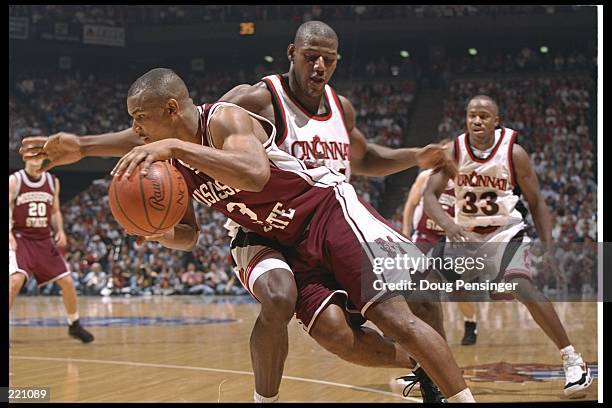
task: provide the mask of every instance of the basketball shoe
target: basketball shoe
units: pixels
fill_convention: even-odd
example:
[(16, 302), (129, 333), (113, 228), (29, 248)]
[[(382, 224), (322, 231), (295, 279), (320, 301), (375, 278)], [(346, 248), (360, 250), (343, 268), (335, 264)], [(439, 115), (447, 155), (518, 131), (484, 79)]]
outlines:
[(392, 392), (401, 395), (406, 398), (413, 389), (419, 389), (424, 403), (445, 403), (447, 402), (441, 392), (421, 367), (413, 371), (413, 374), (400, 377), (391, 380), (390, 385)]
[(84, 328), (80, 324), (79, 320), (75, 320), (69, 327), (68, 332), (70, 336), (76, 338), (80, 340), (84, 343), (88, 343), (94, 340), (94, 336)]
[(592, 380), (591, 371), (583, 360), (580, 354), (576, 353), (562, 355), (563, 361), (563, 366), (566, 379), (564, 389), (564, 394), (571, 398), (580, 398), (585, 396), (587, 388), (592, 384)]
[(465, 329), (464, 336), (461, 342), (461, 345), (473, 345), (476, 343), (477, 335), (477, 323), (472, 321), (465, 321)]

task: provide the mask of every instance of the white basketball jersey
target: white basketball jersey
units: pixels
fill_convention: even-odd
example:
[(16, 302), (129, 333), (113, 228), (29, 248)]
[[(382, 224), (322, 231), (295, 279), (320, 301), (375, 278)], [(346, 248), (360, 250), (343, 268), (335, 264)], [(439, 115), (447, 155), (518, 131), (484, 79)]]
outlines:
[(472, 227), (501, 226), (519, 223), (523, 220), (522, 215), (515, 207), (519, 199), (513, 192), (516, 181), (513, 173), (512, 156), (512, 148), (516, 138), (516, 132), (508, 128), (495, 129), (495, 144), (490, 154), (484, 158), (478, 158), (469, 144), (468, 135), (464, 133), (455, 139), (455, 155), (458, 165), (458, 174), (455, 180), (455, 221), (458, 225)]
[[(339, 100), (335, 92), (329, 85), (325, 85), (324, 96), (331, 111), (324, 115), (313, 115), (307, 112), (290, 94), (280, 75), (272, 75), (262, 78), (272, 92), (273, 103), (277, 105), (283, 117), (276, 119), (276, 127), (284, 130), (277, 136), (276, 143), (279, 148), (302, 161), (310, 168), (325, 166), (344, 174), (347, 180), (350, 178), (349, 150), (350, 142)], [(279, 123), (282, 119), (284, 127)]]

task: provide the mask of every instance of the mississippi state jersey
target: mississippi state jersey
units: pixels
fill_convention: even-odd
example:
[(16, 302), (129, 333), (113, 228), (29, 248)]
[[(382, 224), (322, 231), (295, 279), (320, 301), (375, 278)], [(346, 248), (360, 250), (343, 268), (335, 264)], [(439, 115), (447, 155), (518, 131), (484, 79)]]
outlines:
[(276, 117), (276, 128), (280, 130), (276, 138), (276, 145), (282, 150), (303, 161), (308, 168), (326, 166), (344, 174), (348, 180), (350, 176), (349, 151), (350, 142), (339, 100), (334, 90), (326, 83), (324, 95), (330, 110), (326, 115), (313, 115), (309, 113), (292, 97), (284, 78), (279, 75), (271, 75), (263, 78), (263, 79), (271, 93)]
[(51, 227), (51, 218), (54, 200), (55, 184), (55, 179), (50, 173), (44, 172), (38, 180), (32, 180), (23, 169), (12, 174), (16, 180), (16, 195), (12, 214), (13, 220), (13, 233), (17, 236), (23, 237), (29, 239), (45, 239), (50, 237), (52, 232)]
[[(191, 196), (194, 200), (221, 212), (240, 225), (265, 237), (275, 239), (285, 245), (293, 245), (302, 237), (314, 212), (322, 202), (335, 196), (333, 187), (345, 181), (344, 175), (326, 167), (308, 169), (303, 162), (281, 150), (274, 144), (275, 126), (264, 118), (245, 110), (250, 116), (267, 123), (271, 129), (269, 137), (264, 145), (270, 164), (271, 177), (261, 192), (251, 192), (239, 190), (226, 185), (178, 159), (172, 159), (171, 163), (181, 172), (185, 179)], [(198, 107), (200, 114), (200, 122), (199, 133), (202, 145), (216, 148), (209, 132), (209, 123), (211, 118), (217, 111), (225, 106), (231, 106), (244, 109), (230, 103), (219, 102)]]
[[(423, 198), (422, 196), (414, 211), (413, 218), (413, 225), (415, 229), (415, 235), (421, 234), (428, 235), (436, 235), (441, 236), (445, 235), (444, 229), (438, 225), (435, 221), (430, 218), (424, 210), (424, 205)], [(449, 216), (454, 218), (455, 206), (455, 197), (454, 184), (452, 180), (449, 180), (446, 189), (441, 194), (438, 200), (442, 207), (449, 215)], [(428, 173), (428, 177), (433, 173), (431, 169), (423, 170)]]
[(478, 158), (469, 143), (468, 135), (464, 133), (457, 137), (454, 144), (455, 156), (458, 166), (458, 174), (455, 180), (455, 221), (458, 225), (473, 227), (500, 226), (514, 224), (523, 221), (521, 213), (515, 208), (519, 197), (513, 193), (515, 182), (512, 160), (512, 150), (516, 137), (516, 131), (503, 127), (495, 130), (495, 139), (494, 146), (490, 154), (484, 158)]

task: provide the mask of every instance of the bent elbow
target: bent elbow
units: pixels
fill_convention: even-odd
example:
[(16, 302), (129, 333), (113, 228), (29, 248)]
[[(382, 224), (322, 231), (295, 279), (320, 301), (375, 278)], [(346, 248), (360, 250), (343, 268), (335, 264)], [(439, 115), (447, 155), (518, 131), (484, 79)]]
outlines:
[(254, 171), (249, 181), (249, 186), (245, 190), (253, 192), (260, 192), (264, 189), (270, 178), (270, 167), (266, 166), (257, 171)]

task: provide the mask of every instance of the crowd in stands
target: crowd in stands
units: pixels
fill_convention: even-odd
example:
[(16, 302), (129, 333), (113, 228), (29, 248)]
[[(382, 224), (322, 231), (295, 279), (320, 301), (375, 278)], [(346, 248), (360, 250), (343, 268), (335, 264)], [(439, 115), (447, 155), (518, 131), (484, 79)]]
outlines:
[[(450, 96), (445, 100), (443, 118), (438, 128), (440, 137), (450, 137), (464, 132), (465, 108), (469, 97), (479, 94), (487, 94), (495, 99), (499, 107), (500, 125), (517, 130), (518, 136), (517, 141), (530, 155), (535, 172), (539, 180), (541, 193), (552, 213), (552, 235), (556, 246), (555, 259), (561, 260), (557, 273), (551, 268), (541, 268), (544, 272), (537, 278), (542, 285), (557, 289), (565, 287), (576, 290), (572, 283), (581, 282), (591, 288), (596, 287), (596, 266), (593, 262), (597, 239), (597, 193), (596, 162), (597, 158), (594, 122), (594, 99), (596, 95), (595, 81), (588, 75), (573, 74), (560, 77), (528, 77), (509, 79), (455, 80), (448, 87)], [(575, 256), (573, 260), (565, 259), (568, 252)], [(531, 226), (533, 222), (530, 215), (526, 218)], [(535, 228), (530, 231), (535, 235)]]
[(135, 26), (168, 25), (191, 23), (216, 22), (272, 21), (276, 20), (300, 22), (312, 20), (336, 21), (345, 20), (364, 20), (410, 18), (452, 18), (473, 17), (494, 18), (510, 15), (521, 15), (569, 13), (581, 10), (581, 6), (559, 5), (278, 5), (274, 6), (266, 5), (145, 5), (122, 6), (113, 5), (9, 5), (9, 15), (15, 17), (28, 17), (34, 24), (59, 21), (68, 23), (97, 24), (116, 26)]

